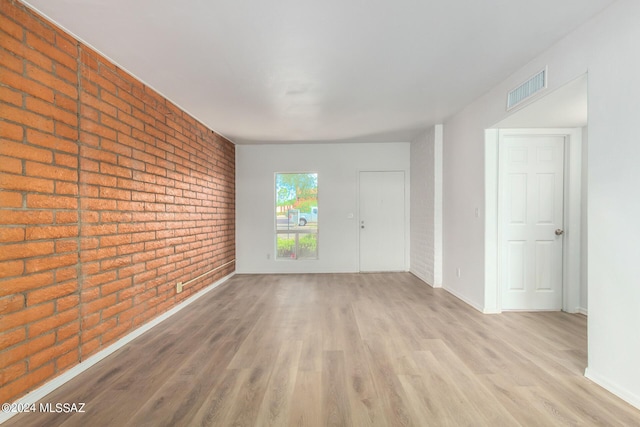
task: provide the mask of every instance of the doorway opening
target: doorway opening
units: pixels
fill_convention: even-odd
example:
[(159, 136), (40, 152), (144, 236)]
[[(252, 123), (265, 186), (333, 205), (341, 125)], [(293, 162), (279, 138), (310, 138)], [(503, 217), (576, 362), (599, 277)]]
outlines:
[[(485, 269), (485, 313), (498, 313), (504, 310), (544, 310), (561, 309), (566, 312), (587, 314), (586, 263), (586, 146), (588, 133), (586, 103), (587, 78), (585, 74), (485, 131), (485, 184), (486, 188), (485, 217), (486, 246)], [(509, 257), (508, 239), (509, 229), (507, 225), (504, 203), (508, 188), (505, 182), (509, 174), (501, 173), (501, 152), (504, 159), (508, 145), (509, 134), (513, 138), (559, 137), (564, 140), (563, 161), (564, 166), (563, 181), (564, 199), (562, 203), (562, 226), (547, 230), (553, 233), (546, 242), (543, 238), (537, 243), (530, 243), (528, 250), (521, 239), (512, 244), (511, 261)], [(533, 287), (542, 280), (547, 284), (553, 279), (549, 275), (553, 270), (550, 255), (553, 251), (555, 238), (563, 241), (555, 274), (561, 274), (561, 305), (553, 307), (535, 304), (535, 291), (527, 296), (528, 289), (519, 290), (510, 282), (509, 274), (526, 274)], [(510, 286), (515, 290), (520, 305), (505, 300), (505, 294)], [(537, 186), (550, 183), (548, 175), (540, 179)], [(539, 285), (540, 295), (555, 292)], [(519, 175), (513, 180), (523, 182), (523, 176)], [(526, 205), (519, 199), (520, 208)], [(560, 235), (554, 236), (557, 229)], [(544, 259), (549, 260), (545, 266)], [(515, 257), (519, 253), (522, 258)]]

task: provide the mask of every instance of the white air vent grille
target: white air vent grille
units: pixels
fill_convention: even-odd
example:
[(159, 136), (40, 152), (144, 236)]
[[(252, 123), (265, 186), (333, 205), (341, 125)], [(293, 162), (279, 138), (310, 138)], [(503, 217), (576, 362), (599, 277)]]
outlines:
[(508, 93), (507, 100), (507, 110), (510, 110), (535, 94), (547, 86), (547, 70), (544, 69)]

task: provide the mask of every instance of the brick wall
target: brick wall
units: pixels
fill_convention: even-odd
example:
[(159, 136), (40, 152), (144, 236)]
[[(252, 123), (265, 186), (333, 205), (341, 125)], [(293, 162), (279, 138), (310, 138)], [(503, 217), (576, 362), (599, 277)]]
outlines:
[(412, 273), (434, 287), (434, 196), (435, 192), (434, 181), (434, 159), (435, 133), (433, 127), (418, 135), (411, 143), (411, 210), (410, 215), (411, 221), (410, 264)]
[(175, 282), (188, 280), (235, 258), (235, 147), (149, 88), (14, 0), (0, 0), (0, 402), (12, 401), (86, 358), (209, 284), (235, 270), (234, 264), (189, 285), (182, 294), (176, 294)]

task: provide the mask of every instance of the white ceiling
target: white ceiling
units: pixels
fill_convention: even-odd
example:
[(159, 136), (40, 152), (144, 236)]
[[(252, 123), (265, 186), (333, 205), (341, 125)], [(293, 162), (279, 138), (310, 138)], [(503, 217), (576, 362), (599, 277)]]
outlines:
[(297, 0), (30, 0), (26, 2), (174, 102), (211, 128), (237, 143), (301, 141), (406, 141), (426, 127), (445, 120), (609, 4), (614, 0)]

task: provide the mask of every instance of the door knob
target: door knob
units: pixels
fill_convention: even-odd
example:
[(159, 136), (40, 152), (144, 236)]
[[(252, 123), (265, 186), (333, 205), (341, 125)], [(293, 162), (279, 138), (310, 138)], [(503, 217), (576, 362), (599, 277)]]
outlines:
[(559, 236), (564, 234), (564, 230), (560, 229), (556, 229), (555, 232), (556, 235)]

